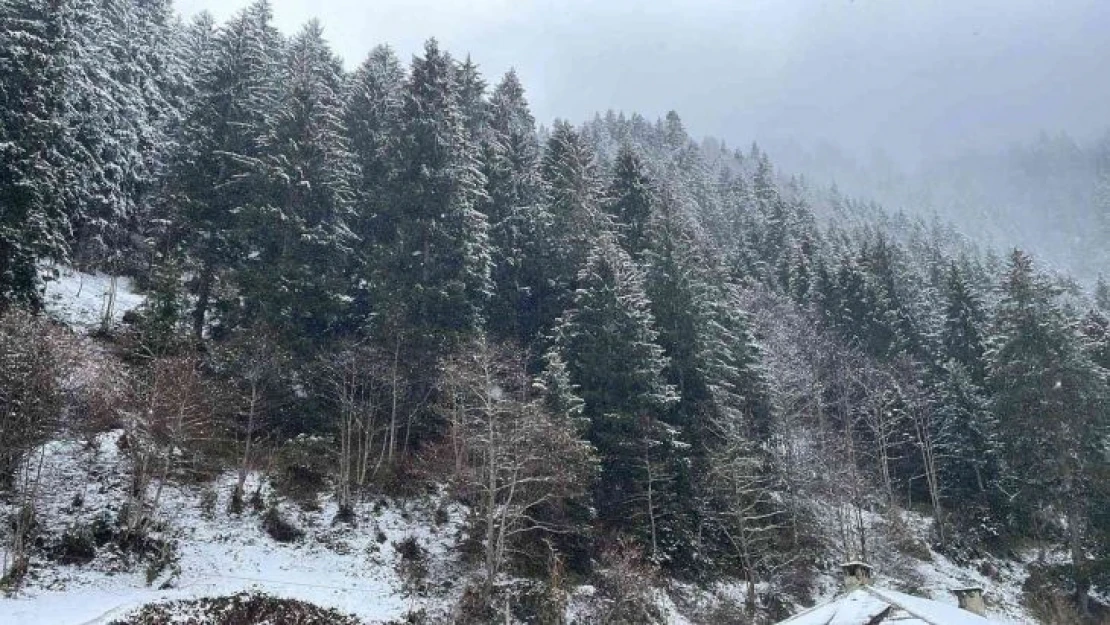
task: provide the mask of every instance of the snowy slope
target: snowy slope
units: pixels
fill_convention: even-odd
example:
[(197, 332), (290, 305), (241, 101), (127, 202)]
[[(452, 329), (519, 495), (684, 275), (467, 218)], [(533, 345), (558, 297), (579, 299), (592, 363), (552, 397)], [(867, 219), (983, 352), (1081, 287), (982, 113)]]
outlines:
[[(160, 577), (149, 587), (142, 567), (130, 567), (115, 553), (100, 554), (89, 565), (66, 566), (36, 558), (27, 586), (15, 597), (0, 597), (0, 625), (54, 625), (106, 623), (145, 603), (175, 599), (228, 595), (245, 590), (258, 590), (278, 597), (298, 599), (358, 616), (371, 623), (401, 619), (412, 610), (426, 608), (431, 614), (441, 608), (461, 585), (449, 583), (464, 578), (455, 567), (454, 551), (465, 510), (436, 496), (417, 501), (373, 501), (357, 507), (358, 527), (331, 524), (337, 510), (334, 502), (321, 498), (320, 509), (312, 512), (286, 506), (282, 511), (307, 533), (297, 544), (276, 543), (262, 530), (258, 514), (248, 511), (237, 517), (227, 512), (227, 497), (234, 483), (234, 475), (223, 475), (215, 485), (189, 488), (167, 485), (159, 517), (169, 525), (164, 535), (179, 544), (178, 572)], [(119, 431), (98, 436), (92, 447), (75, 441), (49, 443), (43, 450), (44, 479), (42, 514), (48, 532), (55, 535), (76, 524), (89, 524), (102, 512), (116, 513), (125, 493), (127, 472), (117, 446)], [(438, 591), (421, 597), (411, 592), (397, 566), (400, 560), (395, 544), (413, 536), (426, 551), (430, 573), (428, 584)], [(199, 502), (206, 491), (214, 489), (218, 497), (208, 513)], [(439, 506), (445, 506), (448, 522), (438, 526), (433, 518)], [(77, 494), (84, 498), (79, 508), (72, 505)], [(248, 491), (259, 485), (255, 478), (248, 485)]]
[(65, 267), (60, 267), (56, 278), (48, 277), (45, 293), (46, 311), (54, 318), (75, 328), (89, 329), (99, 327), (107, 312), (110, 301), (112, 324), (118, 323), (125, 313), (138, 307), (144, 300), (143, 296), (137, 293), (130, 278), (122, 277), (113, 277), (103, 273), (89, 274)]
[[(86, 565), (62, 565), (37, 556), (26, 586), (15, 597), (0, 597), (0, 625), (104, 625), (149, 602), (229, 595), (252, 589), (283, 598), (297, 599), (355, 615), (371, 624), (401, 620), (409, 613), (423, 608), (430, 615), (446, 616), (472, 573), (456, 554), (466, 510), (442, 494), (406, 501), (380, 499), (359, 504), (357, 527), (333, 523), (337, 507), (329, 497), (320, 497), (316, 511), (283, 504), (283, 514), (307, 533), (301, 541), (291, 544), (277, 543), (263, 531), (259, 514), (249, 510), (237, 517), (226, 510), (235, 475), (223, 474), (214, 483), (186, 486), (167, 484), (159, 516), (168, 525), (163, 537), (178, 541), (178, 570), (160, 575), (151, 586), (146, 583), (144, 566), (127, 562), (109, 549)], [(116, 515), (125, 498), (129, 471), (118, 444), (120, 431), (99, 434), (91, 445), (78, 440), (53, 441), (42, 448), (43, 500), (40, 511), (46, 534), (55, 538), (74, 526), (91, 524), (100, 514)], [(1033, 623), (1019, 603), (1023, 570), (1018, 564), (992, 563), (1002, 572), (991, 578), (932, 552), (929, 560), (911, 560), (913, 596), (887, 589), (905, 587), (907, 575), (879, 562), (874, 586), (912, 610), (922, 596), (933, 600), (961, 616), (949, 588), (971, 584), (985, 586), (992, 621), (1006, 623)], [(742, 586), (702, 590), (671, 585), (688, 600), (676, 602), (660, 591), (658, 605), (670, 624), (703, 622), (679, 608), (699, 603), (704, 607), (728, 594), (742, 598)], [(412, 535), (426, 551), (429, 575), (422, 593), (406, 583), (396, 545)], [(832, 568), (821, 578), (818, 606), (837, 598), (840, 582)], [(584, 587), (572, 593), (571, 617), (588, 603), (592, 588)], [(836, 613), (819, 607), (795, 623), (806, 623)], [(922, 532), (927, 518), (903, 512), (908, 525)], [(269, 487), (251, 475), (247, 492), (259, 487), (268, 499)], [(448, 521), (436, 524), (437, 510), (446, 510)], [(881, 521), (875, 519), (875, 534), (882, 535)], [(862, 601), (858, 607), (864, 611), (875, 601)]]
[[(1033, 559), (1032, 555), (1020, 562), (983, 554), (979, 558), (961, 565), (932, 548), (930, 543), (933, 521), (930, 516), (907, 510), (898, 509), (882, 514), (865, 510), (862, 514), (868, 537), (869, 561), (874, 567), (874, 587), (946, 604), (958, 611), (956, 597), (950, 592), (953, 588), (975, 586), (983, 588), (989, 618), (998, 623), (1017, 624), (1036, 622), (1023, 605), (1022, 587), (1028, 575), (1025, 565)], [(838, 562), (825, 562), (826, 568), (817, 580), (814, 602), (797, 608), (799, 612), (831, 603), (841, 595), (843, 588)], [(812, 505), (812, 511), (828, 533), (824, 540), (830, 553), (840, 552), (839, 537), (834, 530), (837, 526), (831, 505), (816, 501)], [(907, 541), (917, 543), (913, 554), (906, 553), (903, 545)]]
[[(15, 597), (0, 597), (0, 625), (101, 625), (150, 602), (228, 595), (252, 589), (283, 598), (298, 599), (353, 614), (373, 624), (401, 619), (416, 609), (443, 616), (455, 602), (471, 571), (456, 554), (465, 510), (443, 495), (410, 501), (376, 500), (359, 505), (357, 528), (333, 524), (336, 503), (323, 496), (314, 511), (283, 504), (283, 512), (307, 533), (295, 544), (276, 543), (262, 530), (258, 512), (229, 515), (226, 502), (235, 478), (228, 473), (211, 484), (166, 487), (159, 517), (167, 523), (165, 538), (178, 542), (178, 569), (147, 585), (143, 565), (125, 561), (110, 550), (86, 565), (60, 565), (37, 556), (26, 585)], [(129, 470), (117, 444), (119, 431), (99, 435), (91, 446), (77, 440), (57, 440), (43, 447), (43, 502), (39, 512), (48, 540), (55, 540), (68, 529), (91, 524), (100, 514), (116, 515), (125, 499)], [(886, 517), (868, 512), (866, 520), (874, 542), (877, 587), (905, 590), (956, 607), (949, 588), (970, 585), (984, 586), (992, 620), (1016, 623), (1033, 622), (1021, 604), (1021, 587), (1026, 575), (1023, 563), (991, 558), (988, 567), (961, 566), (926, 547), (928, 558), (916, 560), (895, 552)], [(47, 285), (47, 312), (76, 329), (90, 330), (101, 325), (106, 295), (112, 287), (111, 277), (65, 270)], [(708, 590), (670, 584), (678, 603), (661, 590), (657, 600), (669, 623), (682, 624), (700, 622), (684, 612), (692, 605), (707, 606), (726, 598), (736, 605), (744, 595), (742, 583)], [(415, 592), (401, 570), (397, 544), (412, 535), (428, 553), (429, 578), (422, 592)], [(114, 323), (144, 301), (128, 279), (120, 278), (115, 283)], [(84, 339), (80, 376), (95, 377), (102, 358), (110, 358), (93, 339)], [(817, 606), (835, 598), (841, 588), (834, 564), (829, 564), (817, 584)], [(920, 540), (929, 535), (931, 520), (922, 514), (900, 512), (901, 524)], [(587, 607), (593, 590), (588, 585), (571, 592), (570, 617)], [(247, 489), (270, 490), (257, 476), (252, 476)], [(438, 508), (447, 510), (447, 524), (436, 524)], [(206, 512), (200, 502), (207, 497), (212, 508)], [(0, 501), (0, 518), (10, 513)], [(761, 594), (774, 590), (760, 587)]]

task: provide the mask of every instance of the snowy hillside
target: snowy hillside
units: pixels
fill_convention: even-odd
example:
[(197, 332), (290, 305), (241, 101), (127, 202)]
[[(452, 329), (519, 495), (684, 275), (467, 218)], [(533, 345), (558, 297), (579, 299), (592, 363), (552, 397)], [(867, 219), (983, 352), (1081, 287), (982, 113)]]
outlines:
[[(338, 507), (330, 488), (293, 501), (257, 472), (249, 474), (245, 490), (251, 500), (239, 514), (228, 510), (237, 475), (230, 471), (196, 480), (172, 479), (159, 484), (152, 543), (164, 553), (125, 550), (115, 532), (127, 501), (132, 471), (124, 430), (110, 429), (96, 433), (70, 433), (28, 453), (25, 468), (37, 476), (39, 537), (24, 585), (11, 595), (0, 596), (0, 625), (108, 625), (137, 614), (144, 605), (164, 605), (169, 613), (183, 615), (197, 609), (186, 602), (206, 598), (232, 597), (247, 592), (329, 608), (371, 625), (423, 618), (430, 622), (448, 622), (468, 582), (477, 578), (476, 567), (462, 555), (467, 509), (454, 501), (445, 490), (408, 498), (370, 496), (355, 504), (354, 519), (338, 520)], [(928, 547), (930, 517), (900, 510), (895, 515), (865, 514), (877, 568), (876, 586), (955, 605), (950, 588), (974, 584), (985, 588), (991, 617), (1005, 623), (1033, 622), (1021, 604), (1026, 564), (987, 556), (959, 565)], [(658, 619), (675, 624), (714, 622), (743, 605), (744, 584), (727, 581), (704, 587), (660, 580), (652, 593)], [(66, 271), (47, 288), (48, 313), (76, 330), (86, 331), (101, 324), (104, 301), (113, 281), (108, 276)], [(790, 612), (834, 600), (842, 590), (836, 562), (827, 559), (813, 575), (814, 593), (809, 602), (788, 598)], [(117, 356), (90, 338), (78, 342), (79, 385), (92, 383)], [(566, 614), (567, 623), (594, 623), (598, 589), (584, 583), (568, 592)], [(143, 302), (126, 279), (115, 280), (114, 320)], [(293, 534), (280, 541), (265, 526), (274, 509)], [(828, 527), (824, 541), (835, 544), (831, 510), (814, 501), (815, 515)], [(11, 519), (17, 512), (13, 501), (0, 503), (0, 515)], [(757, 592), (770, 596), (780, 593), (764, 582)]]
[[(511, 624), (562, 625), (770, 625), (844, 595), (839, 563), (858, 560), (875, 569), (875, 587), (956, 607), (951, 587), (982, 586), (986, 611), (999, 622), (1104, 625), (1110, 610), (1110, 284), (1084, 285), (1019, 249), (986, 249), (977, 233), (832, 188), (815, 187), (758, 145), (692, 135), (679, 112), (604, 111), (583, 122), (532, 111), (531, 75), (485, 75), (490, 66), (434, 36), (404, 53), (379, 39), (360, 51), (333, 45), (331, 27), (312, 19), (293, 31), (277, 0), (240, 0), (211, 15), (179, 20), (173, 0), (0, 0), (0, 479), (0, 625), (194, 625)], [(1093, 163), (1066, 147), (1027, 162), (1033, 170)], [(1062, 195), (1090, 188), (1090, 170)], [(1029, 175), (1032, 185), (1070, 177)]]
[[(212, 482), (188, 486), (167, 484), (158, 518), (162, 525), (157, 538), (177, 545), (173, 563), (148, 581), (149, 564), (111, 547), (99, 548), (87, 563), (61, 563), (49, 548), (35, 557), (26, 586), (12, 597), (0, 597), (0, 625), (107, 625), (146, 604), (231, 595), (247, 591), (303, 601), (357, 617), (367, 623), (402, 621), (409, 615), (421, 611), (437, 622), (448, 617), (470, 572), (458, 553), (465, 510), (439, 493), (412, 499), (375, 498), (357, 505), (355, 524), (336, 522), (337, 509), (332, 498), (321, 496), (314, 505), (283, 502), (279, 510), (305, 535), (291, 543), (276, 542), (263, 528), (263, 512), (249, 508), (237, 516), (228, 512), (228, 496), (236, 482), (233, 474), (222, 474)], [(56, 547), (68, 536), (95, 531), (100, 519), (115, 518), (126, 495), (128, 472), (119, 431), (110, 431), (85, 442), (78, 440), (53, 441), (38, 452), (43, 471), (41, 510), (47, 543)], [(882, 558), (898, 575), (878, 574), (875, 586), (901, 589), (917, 584), (914, 593), (956, 606), (949, 588), (975, 583), (986, 588), (992, 618), (1009, 623), (1032, 622), (1020, 605), (1020, 587), (1024, 578), (1020, 565), (991, 559), (992, 576), (956, 564), (931, 551), (927, 559)], [(661, 611), (670, 623), (693, 623), (728, 596), (742, 593), (738, 586), (721, 586), (709, 591), (676, 584), (658, 595)], [(818, 604), (833, 599), (840, 590), (838, 574), (831, 570), (820, 575)], [(271, 486), (252, 474), (245, 489), (268, 502), (276, 496)], [(420, 571), (416, 576), (402, 551), (411, 539), (419, 545)], [(576, 602), (589, 602), (590, 586), (573, 593), (569, 616), (574, 619)], [(922, 528), (927, 520), (905, 512), (906, 523)], [(881, 541), (885, 531), (878, 526), (873, 529)]]
[(60, 267), (56, 276), (46, 282), (45, 304), (47, 312), (56, 319), (76, 328), (91, 329), (101, 326), (107, 318), (111, 324), (118, 323), (126, 313), (138, 307), (144, 300), (143, 296), (135, 291), (132, 280), (126, 277), (115, 277), (102, 273), (89, 274), (66, 267)]
[[(291, 544), (276, 543), (262, 528), (261, 513), (249, 509), (238, 516), (227, 514), (227, 496), (236, 480), (230, 474), (198, 488), (167, 486), (158, 519), (165, 525), (157, 537), (177, 545), (175, 562), (148, 584), (146, 570), (115, 549), (100, 549), (88, 563), (66, 566), (39, 556), (33, 561), (27, 587), (15, 596), (0, 598), (0, 624), (49, 625), (107, 623), (151, 602), (232, 595), (242, 591), (256, 591), (338, 609), (374, 624), (402, 619), (411, 612), (426, 609), (434, 613), (451, 598), (464, 574), (454, 557), (464, 510), (438, 496), (405, 501), (378, 499), (357, 507), (355, 526), (335, 522), (335, 503), (322, 498), (314, 511), (286, 504), (280, 509), (305, 535)], [(127, 474), (119, 449), (121, 432), (108, 432), (88, 443), (56, 440), (42, 449), (43, 491), (41, 515), (53, 540), (95, 527), (99, 519), (118, 514), (119, 502), (126, 500)], [(427, 572), (418, 580), (405, 576), (406, 567), (399, 549), (414, 539)], [(252, 475), (247, 492), (259, 491), (264, 500), (273, 494)]]

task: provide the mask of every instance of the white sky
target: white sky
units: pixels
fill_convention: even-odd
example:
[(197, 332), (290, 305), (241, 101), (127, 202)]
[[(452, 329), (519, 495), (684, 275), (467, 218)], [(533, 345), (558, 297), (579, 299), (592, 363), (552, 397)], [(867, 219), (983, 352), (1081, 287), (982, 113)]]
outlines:
[[(470, 52), (491, 83), (511, 65), (519, 70), (538, 120), (546, 124), (558, 116), (577, 121), (609, 108), (641, 112), (653, 118), (675, 108), (693, 134), (721, 136), (732, 144), (831, 141), (860, 152), (877, 148), (912, 159), (913, 155), (1034, 137), (1039, 131), (1067, 131), (1084, 138), (1110, 127), (1106, 111), (1110, 85), (1110, 0), (273, 0), (276, 23), (290, 33), (312, 17), (319, 17), (337, 53), (352, 67), (377, 43), (390, 43), (406, 61), (432, 35), (459, 58)], [(185, 15), (205, 9), (224, 19), (248, 0), (176, 0)]]

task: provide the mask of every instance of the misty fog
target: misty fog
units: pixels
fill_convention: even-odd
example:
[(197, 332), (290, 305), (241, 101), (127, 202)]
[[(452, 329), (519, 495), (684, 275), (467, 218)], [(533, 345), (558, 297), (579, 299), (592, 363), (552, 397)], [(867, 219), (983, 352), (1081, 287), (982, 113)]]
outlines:
[[(810, 149), (828, 142), (867, 159), (881, 150), (902, 164), (971, 147), (988, 147), (1062, 131), (1085, 140), (1105, 129), (1105, 109), (1110, 83), (1101, 78), (1110, 55), (1110, 3), (1094, 0), (1039, 1), (837, 0), (716, 0), (636, 2), (630, 0), (553, 2), (394, 0), (285, 0), (274, 3), (275, 23), (288, 33), (317, 16), (337, 51), (351, 68), (377, 43), (389, 43), (406, 59), (431, 35), (457, 54), (471, 53), (486, 75), (495, 76), (515, 65), (529, 93), (538, 122), (548, 124), (557, 117), (580, 121), (609, 108), (658, 117), (672, 109), (680, 112), (692, 135), (712, 135), (745, 146), (754, 139), (774, 151), (793, 142)], [(222, 19), (246, 4), (245, 0), (186, 0), (178, 7), (186, 15), (205, 9)]]

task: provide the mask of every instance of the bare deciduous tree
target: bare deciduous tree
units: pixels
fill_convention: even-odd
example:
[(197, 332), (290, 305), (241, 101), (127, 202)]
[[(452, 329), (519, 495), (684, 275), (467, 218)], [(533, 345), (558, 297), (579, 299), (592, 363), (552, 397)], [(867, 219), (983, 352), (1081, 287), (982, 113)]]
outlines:
[(368, 481), (389, 458), (391, 447), (395, 442), (396, 423), (391, 417), (397, 413), (393, 403), (397, 382), (386, 355), (371, 347), (363, 345), (348, 345), (328, 355), (320, 361), (326, 391), (336, 410), (339, 447), (338, 452), (338, 498), (341, 511), (346, 513), (351, 510), (356, 492), (366, 486)]
[(716, 513), (714, 519), (733, 547), (740, 562), (748, 585), (745, 604), (751, 614), (756, 607), (756, 588), (761, 572), (769, 570), (781, 562), (774, 562), (772, 545), (775, 535), (785, 529), (786, 519), (785, 511), (773, 493), (773, 476), (767, 464), (768, 457), (746, 438), (744, 426), (733, 419), (713, 424), (718, 445), (710, 459), (710, 477), (716, 496), (725, 504)]
[(63, 382), (69, 362), (63, 339), (45, 320), (18, 310), (10, 310), (0, 318), (0, 491), (11, 490), (15, 513), (11, 523), (5, 524), (6, 534), (0, 559), (0, 586), (18, 584), (27, 568), (29, 547), (36, 518), (45, 450), (42, 445), (58, 427), (65, 404)]
[(473, 494), (476, 504), (478, 526), (483, 532), (484, 598), (489, 597), (515, 543), (525, 535), (561, 532), (567, 529), (544, 520), (535, 513), (541, 506), (557, 504), (559, 500), (582, 495), (588, 486), (594, 467), (592, 448), (578, 437), (571, 423), (563, 416), (552, 415), (545, 407), (541, 397), (535, 397), (522, 360), (519, 356), (479, 338), (444, 364), (440, 408), (454, 422), (456, 442), (452, 445), (463, 488)]
[(132, 482), (127, 503), (124, 530), (129, 536), (141, 536), (158, 510), (163, 490), (168, 480), (188, 456), (190, 444), (211, 436), (212, 418), (211, 392), (201, 373), (199, 360), (195, 355), (153, 357), (141, 369), (132, 373), (131, 401), (124, 412), (126, 447), (132, 469)]
[(231, 499), (236, 506), (241, 504), (246, 480), (250, 470), (256, 465), (255, 449), (272, 413), (276, 408), (273, 391), (289, 363), (289, 355), (280, 345), (278, 338), (268, 328), (254, 328), (236, 337), (227, 347), (216, 354), (216, 361), (232, 384), (232, 395), (231, 402), (234, 407), (234, 422), (232, 426), (232, 433), (240, 449), (236, 485)]

